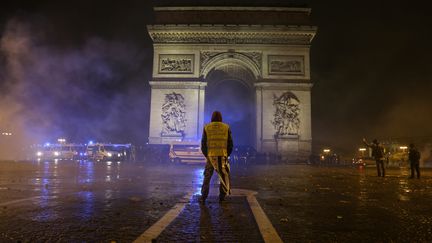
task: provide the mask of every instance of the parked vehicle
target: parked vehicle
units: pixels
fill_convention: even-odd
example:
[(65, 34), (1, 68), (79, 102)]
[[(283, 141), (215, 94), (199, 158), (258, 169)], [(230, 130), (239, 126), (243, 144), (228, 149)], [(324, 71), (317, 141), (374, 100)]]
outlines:
[(182, 144), (178, 143), (180, 144), (171, 144), (170, 146), (169, 157), (171, 162), (176, 163), (203, 163), (207, 162), (205, 157), (202, 153), (199, 145), (195, 144), (186, 144), (182, 143)]
[(46, 144), (42, 146), (37, 146), (36, 157), (39, 160), (73, 160), (82, 159), (86, 157), (85, 150), (85, 145), (79, 144)]
[(115, 161), (131, 161), (135, 160), (135, 156), (133, 146), (130, 144), (110, 144), (97, 143), (93, 144), (88, 144), (86, 152), (89, 160), (100, 161), (114, 160)]

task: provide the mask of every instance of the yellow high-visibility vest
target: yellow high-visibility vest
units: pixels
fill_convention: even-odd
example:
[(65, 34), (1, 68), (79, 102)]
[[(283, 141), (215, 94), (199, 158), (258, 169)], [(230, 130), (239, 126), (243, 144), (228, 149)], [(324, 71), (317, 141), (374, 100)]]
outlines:
[(204, 129), (205, 129), (207, 140), (208, 156), (228, 156), (227, 147), (229, 125), (226, 124), (221, 122), (212, 122), (208, 124), (207, 124)]

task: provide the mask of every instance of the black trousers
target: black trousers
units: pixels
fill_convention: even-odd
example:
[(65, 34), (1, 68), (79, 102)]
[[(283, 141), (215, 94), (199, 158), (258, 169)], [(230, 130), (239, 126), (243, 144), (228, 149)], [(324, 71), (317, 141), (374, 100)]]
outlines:
[(417, 174), (417, 178), (420, 178), (420, 175), (419, 162), (410, 162), (411, 176), (411, 178), (414, 178), (415, 170)]
[(216, 170), (220, 179), (219, 195), (222, 199), (225, 195), (230, 194), (230, 171), (227, 158), (228, 157), (220, 156), (217, 157), (208, 157), (207, 160), (204, 172), (204, 177), (203, 184), (201, 190), (201, 194), (203, 198), (207, 198), (209, 193), (210, 185), (211, 178), (216, 167)]
[(378, 159), (376, 160), (377, 174), (379, 176), (380, 176), (384, 177), (385, 175), (385, 173), (384, 160)]

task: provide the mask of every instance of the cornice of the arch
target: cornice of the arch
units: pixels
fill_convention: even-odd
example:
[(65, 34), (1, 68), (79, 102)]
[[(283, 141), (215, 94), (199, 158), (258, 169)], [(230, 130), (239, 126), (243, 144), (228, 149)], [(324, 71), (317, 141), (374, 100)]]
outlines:
[[(230, 64), (236, 64), (246, 68), (247, 70), (251, 71), (256, 79), (260, 78), (262, 76), (261, 71), (261, 54), (254, 53), (250, 53), (246, 54), (233, 52), (227, 52), (208, 54), (211, 52), (202, 52), (201, 55), (201, 67), (200, 76), (206, 78), (210, 71), (219, 67)], [(256, 56), (256, 58), (253, 57)]]
[(282, 44), (305, 45), (309, 45), (315, 36), (317, 29), (315, 26), (281, 25), (219, 25), (178, 24), (167, 24), (163, 25), (147, 25), (148, 32), (154, 43), (165, 44), (180, 43), (195, 44), (193, 43), (206, 44)]

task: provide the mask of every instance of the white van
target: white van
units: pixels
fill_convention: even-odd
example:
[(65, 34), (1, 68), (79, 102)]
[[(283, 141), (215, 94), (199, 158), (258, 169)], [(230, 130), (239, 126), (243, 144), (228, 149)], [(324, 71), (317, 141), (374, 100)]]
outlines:
[(199, 145), (195, 144), (177, 143), (179, 144), (170, 144), (170, 148), (169, 155), (170, 161), (174, 163), (205, 163), (206, 159), (204, 155), (202, 154), (201, 149)]
[(81, 155), (83, 151), (85, 147), (86, 146), (79, 144), (48, 144), (41, 146), (37, 146), (38, 150), (37, 148), (36, 156), (38, 160), (73, 160), (80, 159), (80, 153)]
[(110, 160), (117, 161), (122, 161), (127, 160), (132, 157), (131, 152), (131, 145), (129, 144), (107, 144), (97, 143), (95, 144), (89, 144), (87, 147), (87, 156), (89, 160), (102, 161)]

